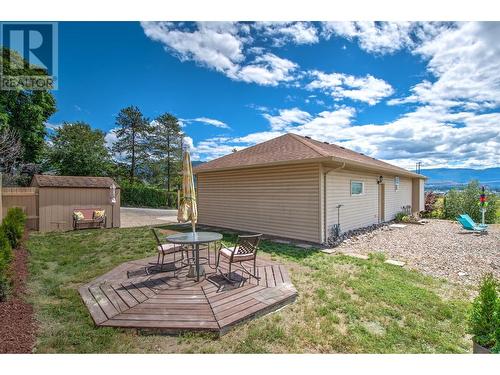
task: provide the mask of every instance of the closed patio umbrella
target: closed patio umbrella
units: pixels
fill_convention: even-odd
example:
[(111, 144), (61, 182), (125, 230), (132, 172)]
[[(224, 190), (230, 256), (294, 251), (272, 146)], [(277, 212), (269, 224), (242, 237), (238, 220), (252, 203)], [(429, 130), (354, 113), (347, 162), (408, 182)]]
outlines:
[(195, 232), (195, 226), (197, 219), (198, 211), (197, 213), (196, 194), (194, 184), (191, 161), (189, 151), (184, 151), (183, 161), (182, 196), (180, 200), (180, 204), (178, 208), (178, 222), (184, 222), (191, 221), (192, 225), (193, 233)]

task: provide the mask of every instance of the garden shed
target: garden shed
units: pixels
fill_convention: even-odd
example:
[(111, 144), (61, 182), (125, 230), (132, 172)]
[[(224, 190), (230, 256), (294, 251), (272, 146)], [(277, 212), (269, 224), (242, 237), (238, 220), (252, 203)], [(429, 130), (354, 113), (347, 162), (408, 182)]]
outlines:
[[(120, 188), (112, 178), (106, 177), (70, 176), (36, 175), (32, 179), (31, 186), (37, 188), (38, 192), (38, 213), (39, 219), (38, 228), (40, 232), (71, 230), (73, 229), (73, 211), (76, 209), (96, 209), (105, 210), (107, 228), (116, 227), (120, 227)], [(114, 202), (112, 202), (113, 190), (112, 185), (114, 185)]]

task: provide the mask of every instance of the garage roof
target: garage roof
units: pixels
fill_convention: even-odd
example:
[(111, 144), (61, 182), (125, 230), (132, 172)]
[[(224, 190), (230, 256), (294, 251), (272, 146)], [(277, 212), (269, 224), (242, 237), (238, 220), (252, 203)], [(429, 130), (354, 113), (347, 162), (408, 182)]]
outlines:
[(65, 176), (43, 175), (34, 175), (31, 185), (33, 186), (46, 187), (76, 188), (108, 188), (114, 183), (117, 188), (119, 188), (118, 184), (110, 177), (100, 177), (78, 176)]
[(292, 133), (289, 133), (245, 149), (244, 149), (196, 166), (193, 170), (196, 173), (229, 169), (237, 169), (272, 164), (290, 163), (302, 161), (333, 161), (342, 162), (368, 168), (374, 170), (386, 171), (408, 176), (424, 178), (424, 176), (411, 172), (407, 170), (382, 161), (337, 145), (319, 141)]

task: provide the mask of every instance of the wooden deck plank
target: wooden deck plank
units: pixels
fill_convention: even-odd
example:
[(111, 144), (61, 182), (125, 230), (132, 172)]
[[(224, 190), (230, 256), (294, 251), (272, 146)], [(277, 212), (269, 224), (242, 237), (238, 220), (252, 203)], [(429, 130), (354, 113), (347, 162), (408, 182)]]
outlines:
[[(258, 258), (256, 273), (261, 277), (259, 281), (243, 272), (235, 265), (234, 272), (242, 279), (233, 285), (225, 281), (212, 269), (205, 267), (211, 279), (201, 279), (199, 283), (186, 277), (186, 272), (181, 271), (176, 278), (172, 278), (172, 274), (167, 272), (150, 275), (141, 275), (140, 270), (152, 259), (148, 259), (126, 262), (78, 290), (96, 325), (151, 330), (159, 330), (163, 332), (174, 333), (186, 331), (211, 331), (224, 333), (235, 324), (275, 310), (293, 301), (297, 297), (297, 292), (291, 283), (289, 275), (285, 267), (267, 259)], [(228, 267), (227, 262), (222, 262), (222, 271), (227, 273)], [(253, 271), (253, 262), (246, 262), (245, 266)]]
[(257, 286), (251, 286), (253, 287), (245, 290), (240, 293), (233, 294), (223, 299), (220, 299), (214, 302), (210, 301), (210, 305), (212, 306), (212, 310), (222, 305), (227, 303), (238, 299), (247, 295), (252, 294), (258, 292), (263, 289), (263, 287)]
[(282, 284), (284, 283), (283, 279), (279, 265), (275, 264), (272, 266), (275, 279), (276, 284), (277, 286)]
[(119, 313), (119, 312), (109, 300), (108, 298), (102, 291), (98, 285), (94, 285), (88, 288), (94, 299), (95, 299), (106, 315), (108, 319), (111, 318)]
[(115, 291), (111, 286), (110, 284), (104, 284), (100, 286), (101, 289), (106, 295), (115, 308), (120, 312), (121, 312), (125, 311), (129, 309), (129, 307), (123, 300)]
[(207, 330), (218, 331), (219, 325), (214, 321), (168, 321), (152, 320), (148, 321), (132, 320), (117, 319), (113, 319), (105, 322), (104, 326), (118, 327), (129, 328), (143, 328), (160, 329), (164, 328), (166, 329), (170, 328), (175, 329), (178, 331), (183, 330)]
[(122, 299), (129, 308), (134, 306), (138, 304), (138, 301), (130, 294), (128, 290), (121, 285), (110, 285), (113, 289)]
[[(217, 321), (221, 322), (225, 319), (235, 314), (245, 313), (247, 310), (257, 304), (261, 304), (261, 302), (252, 298), (249, 298), (249, 299), (241, 303), (223, 311), (216, 313)], [(220, 324), (224, 325), (224, 322)]]
[(99, 304), (90, 292), (88, 287), (86, 285), (79, 290), (82, 298), (89, 311), (94, 322), (98, 325), (102, 323), (108, 319), (108, 318), (102, 309)]
[(131, 294), (134, 298), (135, 299), (140, 303), (148, 299), (147, 298), (140, 290), (139, 290), (133, 285), (132, 284), (123, 282), (121, 285)]

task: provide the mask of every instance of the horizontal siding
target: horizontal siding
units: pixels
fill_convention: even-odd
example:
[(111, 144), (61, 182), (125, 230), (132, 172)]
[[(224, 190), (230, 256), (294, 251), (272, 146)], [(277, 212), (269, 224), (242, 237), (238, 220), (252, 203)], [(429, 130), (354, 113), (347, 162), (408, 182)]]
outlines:
[[(338, 171), (327, 173), (327, 186), (326, 190), (327, 196), (327, 221), (328, 235), (331, 226), (338, 223), (338, 215), (336, 205), (341, 204), (344, 206), (340, 208), (340, 223), (342, 232), (378, 223), (378, 186), (376, 182), (376, 176), (359, 172), (344, 171)], [(350, 185), (352, 180), (360, 181), (364, 182), (364, 194), (359, 196), (351, 196)]]
[(403, 206), (412, 205), (412, 180), (408, 178), (404, 178), (400, 177), (400, 186), (398, 190), (396, 190), (394, 180), (394, 176), (384, 176), (385, 192), (385, 220), (388, 221), (393, 220), (396, 214), (401, 211)]
[(197, 177), (199, 220), (200, 224), (216, 226), (251, 232), (260, 232), (266, 234), (315, 242), (320, 242), (319, 207), (319, 165), (306, 164), (293, 166), (257, 168), (229, 171), (199, 173)]
[[(345, 170), (331, 172), (327, 174), (327, 224), (328, 231), (333, 224), (337, 224), (337, 211), (336, 207), (339, 203), (343, 205), (340, 210), (340, 218), (341, 230), (345, 232), (349, 230), (365, 227), (379, 222), (379, 211), (378, 207), (379, 203), (377, 178), (381, 175)], [(412, 205), (412, 183), (411, 179), (400, 177), (400, 187), (396, 192), (394, 181), (395, 176), (383, 175), (383, 181), (385, 188), (385, 220), (388, 221), (392, 220), (397, 212), (401, 211), (401, 206)], [(350, 191), (350, 184), (351, 180), (362, 181), (365, 189), (364, 194), (360, 196), (351, 196)]]

